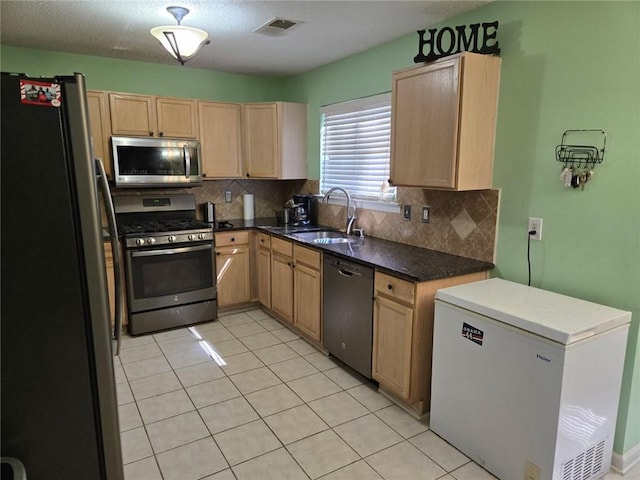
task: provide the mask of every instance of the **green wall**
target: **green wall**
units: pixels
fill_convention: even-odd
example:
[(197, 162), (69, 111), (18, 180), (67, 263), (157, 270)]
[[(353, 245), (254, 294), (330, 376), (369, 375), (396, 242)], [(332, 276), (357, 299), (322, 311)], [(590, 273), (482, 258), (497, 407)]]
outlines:
[(238, 102), (269, 101), (282, 100), (282, 81), (275, 78), (233, 74), (193, 68), (187, 66), (158, 64), (120, 60), (111, 58), (2, 46), (0, 64), (2, 71), (19, 72), (34, 76), (49, 76), (79, 72), (85, 75), (88, 88), (113, 91), (225, 101)]
[[(495, 275), (526, 284), (526, 224), (528, 216), (543, 217), (543, 242), (532, 243), (532, 285), (632, 311), (633, 320), (626, 352), (625, 369), (614, 449), (621, 454), (640, 444), (640, 351), (639, 344), (640, 297), (640, 2), (544, 2), (497, 1), (442, 24), (452, 26), (499, 19), (498, 37), (503, 57), (493, 185), (502, 189)], [(282, 79), (236, 75), (189, 68), (6, 47), (2, 47), (1, 68), (39, 76), (80, 71), (86, 74), (89, 88), (232, 101), (288, 100), (309, 103), (309, 177), (319, 177), (319, 106), (391, 90), (391, 71), (410, 66), (417, 51), (417, 34), (412, 34), (298, 76)], [(609, 133), (605, 159), (584, 191), (564, 188), (559, 179), (560, 166), (554, 159), (555, 146), (560, 143), (563, 130), (601, 127)]]
[[(640, 309), (640, 2), (515, 2), (499, 1), (487, 5), (442, 24), (451, 26), (498, 20), (502, 65), (493, 185), (502, 189), (495, 276), (523, 283), (527, 282), (527, 220), (530, 215), (543, 218), (543, 241), (532, 244), (532, 285), (554, 291), (632, 311), (633, 317), (627, 349), (622, 391), (614, 449), (621, 454), (640, 443), (640, 350), (638, 346)], [(291, 100), (309, 102), (309, 170), (311, 176), (319, 177), (319, 106), (391, 90), (391, 71), (411, 66), (418, 49), (418, 35), (412, 34), (284, 81)], [(602, 128), (609, 134), (604, 163), (596, 167), (595, 176), (583, 191), (565, 188), (559, 180), (560, 164), (555, 161), (555, 149), (566, 129)]]

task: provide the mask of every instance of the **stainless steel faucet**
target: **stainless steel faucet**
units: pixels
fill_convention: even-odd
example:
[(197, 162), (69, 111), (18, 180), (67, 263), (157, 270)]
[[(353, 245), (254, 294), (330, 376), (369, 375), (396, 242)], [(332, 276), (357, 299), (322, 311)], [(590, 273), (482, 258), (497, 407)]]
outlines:
[(345, 195), (346, 199), (346, 214), (347, 218), (346, 225), (346, 235), (351, 235), (352, 229), (356, 219), (356, 206), (354, 202), (353, 207), (353, 211), (352, 215), (350, 211), (351, 203), (351, 199), (350, 195), (347, 190), (341, 187), (333, 187), (324, 195), (323, 200), (324, 203), (327, 203), (329, 199), (331, 194), (335, 191), (341, 191)]

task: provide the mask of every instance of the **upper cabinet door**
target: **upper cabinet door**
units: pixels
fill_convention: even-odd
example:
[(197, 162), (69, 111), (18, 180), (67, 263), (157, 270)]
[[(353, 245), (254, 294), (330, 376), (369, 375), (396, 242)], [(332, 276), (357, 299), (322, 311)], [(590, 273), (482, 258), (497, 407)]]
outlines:
[(176, 138), (197, 138), (198, 134), (197, 115), (197, 103), (193, 100), (162, 97), (156, 97), (156, 104), (158, 136)]
[(394, 185), (412, 186), (456, 190), (486, 189), (491, 187), (500, 66), (501, 61), (499, 57), (466, 53), (462, 53), (429, 64), (394, 72), (392, 79), (391, 180)]
[(244, 157), (247, 177), (264, 178), (293, 179), (304, 179), (307, 175), (307, 104), (286, 102), (243, 104), (243, 113)]
[(244, 146), (247, 176), (259, 178), (279, 178), (279, 173), (278, 165), (280, 157), (279, 124), (278, 107), (277, 103), (262, 103), (260, 104), (247, 104), (243, 105)]
[(199, 127), (199, 137), (201, 144), (201, 148), (203, 175), (207, 178), (233, 178), (242, 177), (241, 134), (241, 105), (233, 103), (211, 102), (200, 101), (198, 105)]
[(87, 93), (88, 106), (93, 144), (94, 152), (94, 157), (102, 159), (108, 179), (113, 179), (112, 168), (112, 162), (110, 154), (109, 143), (111, 134), (111, 130), (108, 105), (107, 100), (107, 93), (103, 91), (88, 90)]
[(156, 124), (155, 103), (155, 97), (151, 96), (114, 93), (109, 93), (111, 120), (112, 135), (155, 136), (157, 132)]

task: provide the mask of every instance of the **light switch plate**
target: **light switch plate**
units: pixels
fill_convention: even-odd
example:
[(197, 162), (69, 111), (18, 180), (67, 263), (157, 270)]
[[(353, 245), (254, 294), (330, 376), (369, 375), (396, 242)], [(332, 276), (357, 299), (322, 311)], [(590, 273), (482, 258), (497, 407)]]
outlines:
[(230, 191), (225, 191), (225, 202), (227, 203), (231, 203), (232, 201), (232, 192)]
[(403, 205), (403, 219), (406, 221), (410, 221), (411, 219), (411, 209), (412, 209), (411, 205)]
[(430, 206), (423, 206), (422, 215), (422, 222), (425, 223), (430, 223)]

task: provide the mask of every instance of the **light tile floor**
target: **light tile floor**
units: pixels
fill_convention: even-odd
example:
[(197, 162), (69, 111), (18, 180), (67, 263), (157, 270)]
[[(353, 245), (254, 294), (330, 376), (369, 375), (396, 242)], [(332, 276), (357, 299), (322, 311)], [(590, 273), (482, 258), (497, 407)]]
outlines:
[[(124, 336), (121, 354), (115, 361), (122, 445), (126, 480), (267, 480), (271, 479), (378, 480), (408, 479), (415, 480), (486, 480), (495, 478), (428, 429), (428, 424), (416, 420), (376, 391), (374, 385), (332, 357), (327, 357), (260, 309), (223, 316), (214, 322), (140, 337)], [(640, 468), (636, 468), (623, 479), (640, 480)], [(623, 478), (610, 473), (605, 480)]]

